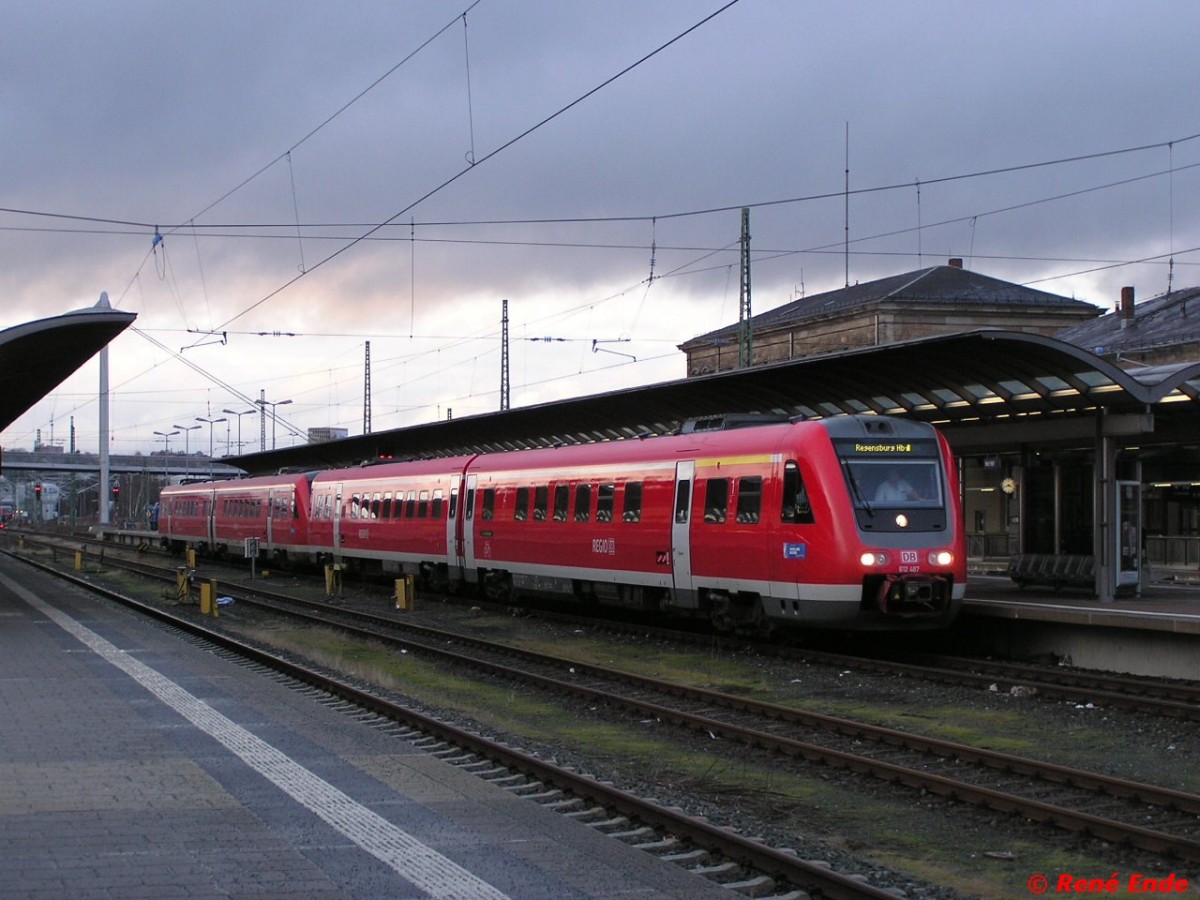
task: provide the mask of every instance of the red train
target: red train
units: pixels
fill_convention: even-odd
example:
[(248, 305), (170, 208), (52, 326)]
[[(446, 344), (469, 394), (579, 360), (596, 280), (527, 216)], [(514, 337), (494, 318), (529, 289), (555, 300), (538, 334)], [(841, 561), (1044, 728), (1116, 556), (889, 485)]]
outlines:
[(854, 629), (914, 629), (944, 627), (956, 616), (965, 590), (966, 562), (956, 470), (945, 438), (926, 424), (881, 416), (847, 417), (723, 428), (695, 422), (674, 436), (409, 462), (396, 462), (320, 472), (167, 487), (162, 493), (159, 526), (166, 542), (240, 554), (245, 537), (258, 537), (261, 554), (279, 561), (339, 561), (367, 572), (415, 574), (424, 583), (437, 588), (476, 586), (494, 599), (536, 594), (598, 606), (619, 606), (708, 619), (722, 629), (764, 632), (781, 625)]

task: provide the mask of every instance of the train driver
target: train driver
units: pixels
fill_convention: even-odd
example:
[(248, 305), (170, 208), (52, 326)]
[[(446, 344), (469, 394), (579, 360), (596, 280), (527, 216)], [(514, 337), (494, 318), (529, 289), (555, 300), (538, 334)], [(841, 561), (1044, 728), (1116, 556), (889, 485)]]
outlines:
[(920, 498), (914, 488), (900, 473), (898, 468), (894, 466), (889, 468), (886, 479), (880, 483), (876, 490), (874, 499), (876, 503), (898, 502)]

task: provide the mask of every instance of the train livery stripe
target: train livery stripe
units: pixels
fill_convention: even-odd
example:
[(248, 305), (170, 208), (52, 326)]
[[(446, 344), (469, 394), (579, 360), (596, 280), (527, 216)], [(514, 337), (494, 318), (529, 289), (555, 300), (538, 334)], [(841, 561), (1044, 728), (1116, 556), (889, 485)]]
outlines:
[(777, 464), (782, 460), (782, 456), (776, 452), (772, 454), (759, 454), (735, 456), (727, 456), (695, 460), (696, 469), (718, 468), (725, 466), (763, 465)]
[(400, 877), (437, 898), (489, 898), (503, 900), (508, 896), (361, 804), (145, 663), (141, 662), (69, 616), (49, 606), (16, 583), (0, 576), (7, 587), (98, 655), (122, 671), (188, 721), (223, 745), (227, 750), (335, 830), (395, 871)]

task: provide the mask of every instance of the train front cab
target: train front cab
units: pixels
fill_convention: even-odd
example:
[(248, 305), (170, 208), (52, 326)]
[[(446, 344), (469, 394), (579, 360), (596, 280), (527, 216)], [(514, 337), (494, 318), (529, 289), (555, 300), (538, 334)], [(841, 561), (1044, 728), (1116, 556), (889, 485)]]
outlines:
[[(965, 560), (955, 475), (946, 443), (928, 425), (879, 417), (841, 417), (776, 429), (774, 442), (755, 445), (731, 441), (710, 446), (723, 452), (698, 454), (694, 461), (677, 463), (674, 521), (672, 533), (673, 606), (676, 611), (696, 610), (725, 630), (768, 632), (780, 626), (860, 630), (903, 630), (944, 628), (958, 612), (965, 585)], [(895, 497), (880, 486), (896, 467), (909, 481), (923, 484), (922, 496), (872, 502), (873, 496)]]
[(842, 520), (851, 527), (846, 542), (858, 550), (849, 557), (857, 565), (861, 584), (859, 628), (943, 628), (955, 618), (961, 606), (966, 584), (966, 555), (957, 472), (947, 442), (935, 429), (923, 423), (879, 417), (859, 417), (848, 420), (834, 419), (829, 422), (831, 442), (842, 477), (841, 483), (851, 515)]

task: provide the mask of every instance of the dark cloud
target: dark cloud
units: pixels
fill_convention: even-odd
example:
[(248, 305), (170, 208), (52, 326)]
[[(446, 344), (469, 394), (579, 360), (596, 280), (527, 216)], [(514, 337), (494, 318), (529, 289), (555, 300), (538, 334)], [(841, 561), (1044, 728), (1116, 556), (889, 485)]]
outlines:
[[(0, 165), (5, 172), (0, 207), (128, 220), (130, 228), (0, 213), (0, 288), (11, 323), (93, 303), (102, 289), (173, 349), (200, 339), (185, 329), (305, 332), (289, 341), (240, 335), (192, 354), (250, 396), (265, 386), (311, 398), (288, 411), (323, 425), (362, 397), (353, 363), (368, 335), (398, 368), (387, 391), (399, 425), (456, 408), (489, 408), (501, 297), (526, 338), (540, 330), (577, 343), (522, 342), (514, 402), (679, 375), (669, 359), (646, 363), (672, 344), (728, 322), (737, 312), (738, 206), (830, 194), (827, 199), (755, 207), (752, 216), (756, 310), (843, 283), (844, 187), (849, 124), (851, 280), (864, 280), (959, 256), (982, 272), (1108, 305), (1124, 283), (1148, 297), (1166, 288), (1166, 262), (1119, 263), (1175, 253), (1175, 284), (1196, 282), (1197, 207), (1200, 113), (1188, 62), (1200, 8), (1183, 0), (1138, 6), (1112, 0), (1055, 3), (861, 2), (823, 4), (746, 0), (501, 152), (492, 153), (684, 30), (720, 4), (483, 0), (461, 20), (465, 2), (87, 3), (10, 4), (0, 16)], [(120, 338), (129, 414), (118, 421), (118, 442), (134, 449), (181, 408), (234, 403), (218, 388), (134, 335)], [(90, 388), (74, 385), (10, 429), (5, 443), (20, 444)], [(1172, 147), (945, 182), (954, 176), (1173, 141)], [(639, 362), (610, 371), (587, 339), (626, 335)], [(481, 221), (629, 217), (629, 221), (477, 224)], [(445, 32), (347, 107), (347, 103), (448, 24)], [(346, 250), (350, 241), (394, 216), (396, 222)], [(155, 223), (167, 239), (150, 253)]]

